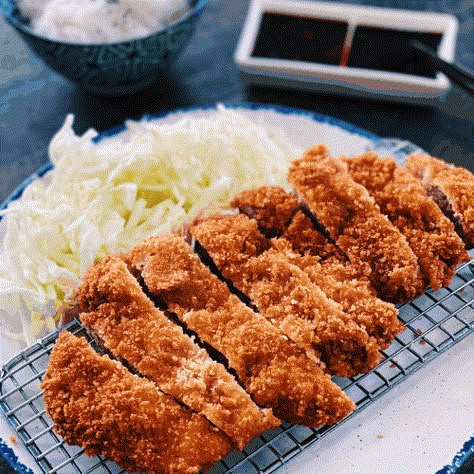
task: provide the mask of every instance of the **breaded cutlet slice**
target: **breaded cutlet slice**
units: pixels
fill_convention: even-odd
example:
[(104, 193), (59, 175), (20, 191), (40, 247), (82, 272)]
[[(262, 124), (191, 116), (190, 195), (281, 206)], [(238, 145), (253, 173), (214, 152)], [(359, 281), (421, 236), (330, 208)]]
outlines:
[(132, 374), (118, 362), (96, 353), (84, 338), (79, 338), (63, 330), (56, 341), (42, 385), (46, 410), (54, 423), (54, 429), (67, 443), (80, 445), (88, 456), (104, 455), (124, 469), (135, 472), (160, 473), (194, 473), (212, 464), (227, 454), (233, 447), (230, 439), (201, 415), (183, 407), (157, 389), (153, 383)]
[[(295, 254), (289, 253), (289, 257), (291, 262), (305, 272), (311, 281), (320, 286), (327, 296), (339, 304), (350, 319), (366, 331), (370, 338), (374, 339), (379, 349), (386, 349), (391, 343), (396, 335), (404, 331), (404, 325), (398, 318), (398, 309), (391, 303), (385, 302), (377, 297), (369, 280), (364, 277), (360, 277), (355, 268), (349, 263), (342, 263), (334, 259), (328, 259), (320, 262), (316, 256)], [(277, 249), (292, 246), (286, 239), (274, 239), (273, 245)]]
[(311, 255), (317, 257), (323, 263), (327, 261), (338, 262), (345, 264), (350, 264), (350, 262), (343, 252), (335, 245), (322, 233), (315, 229), (311, 219), (302, 211), (298, 209), (285, 231), (280, 237), (291, 242), (292, 247), (295, 252), (305, 255)]
[(223, 365), (213, 361), (207, 352), (196, 344), (148, 298), (123, 261), (119, 257), (108, 256), (89, 270), (76, 294), (78, 303), (90, 312), (80, 313), (80, 319), (106, 349), (113, 355), (153, 382), (164, 392), (198, 413), (203, 415), (232, 439), (241, 450), (254, 437), (266, 430), (277, 427), (280, 423), (268, 409), (260, 409), (226, 369)]
[(427, 194), (421, 183), (404, 169), (398, 166), (393, 158), (387, 157), (379, 158), (375, 152), (368, 152), (356, 157), (342, 159), (348, 166), (349, 173), (354, 180), (366, 188), (382, 211), (406, 238), (411, 248), (416, 255), (426, 283), (435, 291), (450, 284), (455, 273), (457, 265), (469, 259), (464, 244), (455, 231), (454, 226), (435, 203)]
[[(197, 222), (190, 227), (189, 232), (204, 248), (224, 277), (232, 282), (235, 287), (249, 298), (261, 314), (305, 351), (310, 358), (315, 353), (325, 365), (329, 373), (340, 376), (351, 376), (369, 371), (377, 365), (380, 357), (379, 348), (375, 340), (369, 337), (366, 331), (350, 318), (335, 301), (328, 298), (321, 288), (313, 283), (305, 272), (292, 263), (288, 255), (289, 249), (263, 249), (272, 244), (258, 230), (256, 221), (242, 214), (236, 215), (216, 215)], [(262, 249), (260, 253), (254, 249)]]
[(348, 260), (343, 253), (320, 232), (315, 229), (310, 219), (302, 212), (300, 203), (295, 195), (287, 193), (283, 188), (276, 186), (263, 186), (258, 188), (244, 191), (238, 195), (231, 201), (230, 206), (234, 208), (238, 208), (241, 213), (256, 221), (260, 232), (268, 238), (281, 237), (288, 239), (291, 243), (294, 251), (303, 254), (311, 254), (317, 256), (322, 260), (328, 258), (344, 261)]
[(272, 244), (276, 249), (289, 245), (289, 249), (298, 255), (290, 260), (305, 271), (312, 280), (332, 299), (340, 304), (345, 312), (356, 322), (364, 327), (369, 335), (375, 337), (381, 349), (385, 349), (404, 328), (403, 324), (398, 318), (398, 311), (393, 304), (385, 302), (376, 297), (375, 292), (368, 278), (362, 276), (335, 245), (330, 242), (322, 233), (315, 229), (311, 219), (302, 212), (297, 198), (278, 187), (267, 186), (242, 192), (230, 204), (255, 219), (261, 232), (280, 237), (272, 239)]
[(337, 245), (364, 276), (369, 277), (380, 298), (393, 303), (402, 303), (413, 299), (421, 294), (426, 287), (415, 255), (409, 246), (407, 240), (380, 210), (366, 189), (351, 178), (344, 163), (329, 156), (328, 148), (323, 145), (317, 145), (306, 151), (303, 157), (292, 162), (288, 176), (289, 182), (317, 219), (326, 229)]
[(474, 248), (474, 175), (466, 169), (449, 164), (438, 158), (422, 154), (414, 154), (409, 157), (406, 167), (407, 171), (420, 180), (428, 193), (438, 205), (446, 216), (453, 222), (456, 230), (464, 242), (468, 250)]
[(318, 365), (312, 361), (277, 329), (259, 314), (254, 312), (229, 291), (226, 285), (215, 276), (201, 261), (181, 236), (173, 235), (161, 235), (148, 239), (123, 257), (130, 267), (140, 271), (144, 282), (150, 292), (160, 297), (181, 320), (204, 341), (213, 347), (224, 356), (256, 403), (264, 407), (271, 407), (275, 415), (289, 422), (312, 426), (336, 423), (354, 409), (354, 404)]
[(296, 196), (288, 193), (282, 188), (278, 186), (263, 186), (243, 191), (232, 199), (230, 203), (230, 208), (238, 208), (240, 212), (257, 221), (260, 232), (268, 238), (279, 237), (283, 234), (292, 220), (293, 216), (300, 210), (300, 205)]

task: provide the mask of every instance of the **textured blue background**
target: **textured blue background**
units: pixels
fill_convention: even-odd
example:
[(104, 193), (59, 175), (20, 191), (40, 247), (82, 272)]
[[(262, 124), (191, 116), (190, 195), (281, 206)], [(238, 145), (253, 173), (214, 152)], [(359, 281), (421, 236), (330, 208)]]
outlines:
[[(66, 114), (72, 112), (76, 115), (75, 130), (81, 133), (91, 126), (101, 131), (118, 126), (127, 118), (139, 118), (145, 114), (157, 114), (177, 108), (212, 104), (219, 101), (230, 102), (263, 102), (296, 107), (336, 117), (371, 131), (382, 137), (395, 136), (409, 140), (433, 154), (474, 169), (473, 146), (473, 98), (455, 88), (434, 107), (419, 107), (342, 97), (249, 86), (242, 83), (233, 55), (247, 10), (248, 1), (210, 0), (198, 25), (196, 33), (183, 55), (160, 79), (158, 83), (143, 93), (121, 98), (103, 98), (85, 93), (69, 82), (51, 71), (30, 52), (16, 32), (0, 18), (0, 202), (15, 189), (17, 185), (47, 161), (47, 146), (52, 136), (61, 125)], [(396, 8), (406, 8), (455, 14), (460, 23), (456, 60), (468, 67), (474, 68), (474, 2), (470, 0), (364, 0), (347, 2)], [(464, 474), (474, 472), (474, 462), (472, 460), (457, 472)], [(0, 458), (0, 473), (8, 472)]]

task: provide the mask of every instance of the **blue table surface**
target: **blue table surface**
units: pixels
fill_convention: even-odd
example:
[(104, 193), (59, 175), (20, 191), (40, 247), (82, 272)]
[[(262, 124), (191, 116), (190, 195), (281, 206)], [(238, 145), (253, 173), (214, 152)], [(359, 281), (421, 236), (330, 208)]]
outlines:
[[(250, 1), (209, 0), (194, 37), (181, 58), (164, 73), (157, 84), (148, 90), (127, 97), (107, 98), (90, 95), (51, 71), (31, 53), (16, 32), (0, 18), (0, 203), (25, 179), (47, 161), (47, 147), (51, 138), (61, 125), (67, 113), (75, 113), (75, 131), (80, 133), (91, 127), (101, 131), (118, 126), (127, 118), (139, 118), (145, 114), (158, 114), (172, 109), (212, 104), (218, 102), (260, 102), (300, 108), (336, 117), (366, 129), (382, 137), (399, 137), (415, 143), (432, 154), (474, 170), (473, 147), (473, 98), (463, 91), (455, 87), (437, 104), (427, 107), (400, 104), (253, 86), (243, 83), (233, 59), (233, 55)], [(474, 69), (473, 36), (474, 1), (466, 0), (388, 0), (354, 1), (350, 3), (451, 13), (457, 17), (460, 25), (455, 60), (468, 68)], [(474, 459), (471, 458), (458, 472), (462, 474), (474, 472)], [(0, 456), (0, 473), (11, 472)]]

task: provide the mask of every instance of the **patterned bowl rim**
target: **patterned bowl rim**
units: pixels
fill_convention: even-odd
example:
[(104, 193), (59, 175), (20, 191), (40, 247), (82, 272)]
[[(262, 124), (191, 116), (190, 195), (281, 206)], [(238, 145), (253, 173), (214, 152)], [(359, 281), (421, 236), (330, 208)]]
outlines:
[(209, 0), (188, 0), (191, 6), (184, 14), (168, 25), (147, 35), (123, 41), (119, 41), (107, 43), (81, 43), (50, 38), (37, 33), (19, 20), (17, 16), (13, 13), (13, 9), (8, 7), (16, 6), (16, 0), (0, 0), (0, 12), (8, 23), (21, 32), (29, 36), (48, 42), (71, 47), (88, 47), (86, 48), (96, 47), (126, 45), (138, 41), (142, 41), (163, 33), (172, 30), (191, 19), (200, 15), (207, 4)]

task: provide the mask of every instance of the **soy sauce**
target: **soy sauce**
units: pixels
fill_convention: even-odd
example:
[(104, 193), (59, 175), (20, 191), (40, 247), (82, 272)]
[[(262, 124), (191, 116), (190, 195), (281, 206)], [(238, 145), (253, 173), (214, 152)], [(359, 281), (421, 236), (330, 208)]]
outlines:
[(335, 65), (340, 63), (343, 47), (348, 29), (348, 23), (343, 21), (293, 15), (271, 12), (263, 12), (259, 31), (252, 54), (253, 57), (258, 57), (293, 60)]
[(409, 44), (413, 40), (417, 40), (435, 50), (439, 47), (442, 37), (441, 32), (430, 32), (408, 31), (390, 28), (359, 25), (350, 29), (348, 22), (338, 20), (314, 17), (309, 17), (277, 12), (264, 12), (252, 54), (253, 57), (292, 60), (375, 70), (404, 73), (432, 78), (436, 77), (436, 71), (422, 55)]
[(358, 25), (355, 30), (347, 66), (411, 74), (432, 78), (436, 77), (436, 71), (429, 63), (422, 54), (411, 47), (410, 42), (415, 39), (437, 51), (443, 34), (435, 32), (416, 32), (362, 25)]

